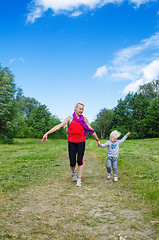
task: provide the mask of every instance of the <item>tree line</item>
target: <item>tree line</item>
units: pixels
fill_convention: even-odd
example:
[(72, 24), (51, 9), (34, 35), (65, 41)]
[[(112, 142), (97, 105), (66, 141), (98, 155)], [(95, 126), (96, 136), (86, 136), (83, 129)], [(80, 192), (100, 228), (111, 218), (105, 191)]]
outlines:
[(131, 130), (130, 138), (134, 139), (141, 138), (148, 138), (159, 137), (159, 80), (154, 80), (151, 82), (140, 86), (138, 92), (134, 93), (128, 93), (126, 97), (122, 101), (122, 99), (118, 100), (118, 105), (111, 110), (106, 108), (101, 109), (101, 110), (97, 116), (96, 120), (92, 124), (92, 126), (100, 137), (104, 138), (108, 136), (112, 130), (117, 129), (123, 134)]
[[(52, 115), (46, 105), (40, 103), (35, 98), (25, 97), (21, 88), (18, 88), (14, 80), (14, 76), (7, 66), (3, 68), (0, 64), (0, 139), (4, 140), (16, 138), (41, 138), (45, 132), (54, 126), (60, 123), (59, 119), (56, 115)], [(131, 138), (136, 138), (159, 137), (159, 80), (153, 80), (152, 82), (139, 87), (138, 93), (129, 93), (124, 100), (120, 99), (118, 102), (117, 106), (112, 109), (103, 108), (97, 115), (96, 120), (91, 125), (95, 130), (100, 138), (107, 138), (112, 130), (117, 129), (124, 134), (128, 131), (131, 131)], [(63, 128), (49, 136), (52, 138), (66, 138), (66, 130)]]
[[(56, 125), (60, 123), (60, 121), (56, 115), (52, 115), (48, 109), (46, 105), (43, 105), (34, 98), (24, 97), (22, 89), (18, 88), (15, 83), (13, 74), (9, 71), (8, 67), (2, 68), (0, 65), (0, 139), (5, 140), (16, 138), (42, 138), (43, 134), (51, 128)], [(66, 138), (66, 133), (65, 129), (61, 129), (50, 136), (53, 138)]]

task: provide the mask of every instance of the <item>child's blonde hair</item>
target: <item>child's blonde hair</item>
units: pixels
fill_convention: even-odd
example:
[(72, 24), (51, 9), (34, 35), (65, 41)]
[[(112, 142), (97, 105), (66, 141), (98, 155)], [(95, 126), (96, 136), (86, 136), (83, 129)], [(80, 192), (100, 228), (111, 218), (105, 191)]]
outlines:
[(110, 137), (114, 136), (118, 138), (121, 134), (119, 131), (115, 130), (111, 132)]

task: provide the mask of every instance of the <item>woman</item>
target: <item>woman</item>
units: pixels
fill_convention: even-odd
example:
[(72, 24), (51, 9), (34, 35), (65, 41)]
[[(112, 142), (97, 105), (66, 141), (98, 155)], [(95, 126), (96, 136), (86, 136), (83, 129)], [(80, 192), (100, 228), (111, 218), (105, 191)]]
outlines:
[[(76, 186), (80, 188), (82, 181), (83, 167), (84, 168), (83, 164), (83, 160), (85, 149), (85, 142), (86, 138), (84, 137), (88, 135), (88, 132), (91, 133), (98, 143), (98, 146), (100, 146), (100, 141), (95, 132), (90, 125), (88, 119), (82, 115), (84, 110), (84, 105), (82, 102), (78, 102), (75, 106), (73, 115), (68, 117), (61, 123), (55, 126), (43, 135), (42, 142), (46, 139), (47, 141), (47, 136), (52, 133), (67, 125), (68, 125), (68, 148), (70, 164), (70, 167), (72, 171), (72, 177), (73, 181), (77, 182)], [(76, 161), (78, 165), (78, 178), (77, 180), (76, 169)]]

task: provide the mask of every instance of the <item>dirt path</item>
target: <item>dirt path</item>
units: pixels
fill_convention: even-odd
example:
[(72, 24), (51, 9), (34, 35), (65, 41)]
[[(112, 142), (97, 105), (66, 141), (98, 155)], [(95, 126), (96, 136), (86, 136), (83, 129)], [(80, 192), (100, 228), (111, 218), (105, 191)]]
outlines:
[(127, 239), (144, 240), (154, 240), (158, 239), (154, 230), (150, 223), (145, 223), (141, 207), (137, 203), (137, 197), (132, 196), (132, 192), (121, 190), (122, 186), (119, 178), (119, 182), (115, 183), (111, 180), (107, 181), (105, 167), (100, 163), (96, 161), (95, 154), (88, 152), (85, 156), (85, 167), (82, 184), (82, 188), (77, 188), (71, 179), (71, 175), (68, 164), (67, 165), (62, 178), (51, 179), (39, 186), (34, 187), (34, 189), (21, 190), (21, 192), (6, 201), (5, 206), (8, 210), (3, 216), (3, 239), (16, 239), (39, 240), (43, 239), (76, 240), (90, 240), (117, 240), (120, 233), (122, 237), (127, 236)]

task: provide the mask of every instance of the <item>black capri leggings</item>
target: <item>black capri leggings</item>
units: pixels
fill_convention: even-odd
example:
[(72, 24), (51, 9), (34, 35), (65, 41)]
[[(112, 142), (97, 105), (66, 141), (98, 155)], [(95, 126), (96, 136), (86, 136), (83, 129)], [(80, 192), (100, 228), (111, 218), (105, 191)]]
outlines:
[(78, 166), (84, 165), (83, 164), (83, 160), (85, 149), (85, 141), (83, 142), (78, 143), (68, 142), (68, 150), (69, 154), (70, 166), (73, 167), (76, 165), (76, 157), (77, 155), (77, 160)]

